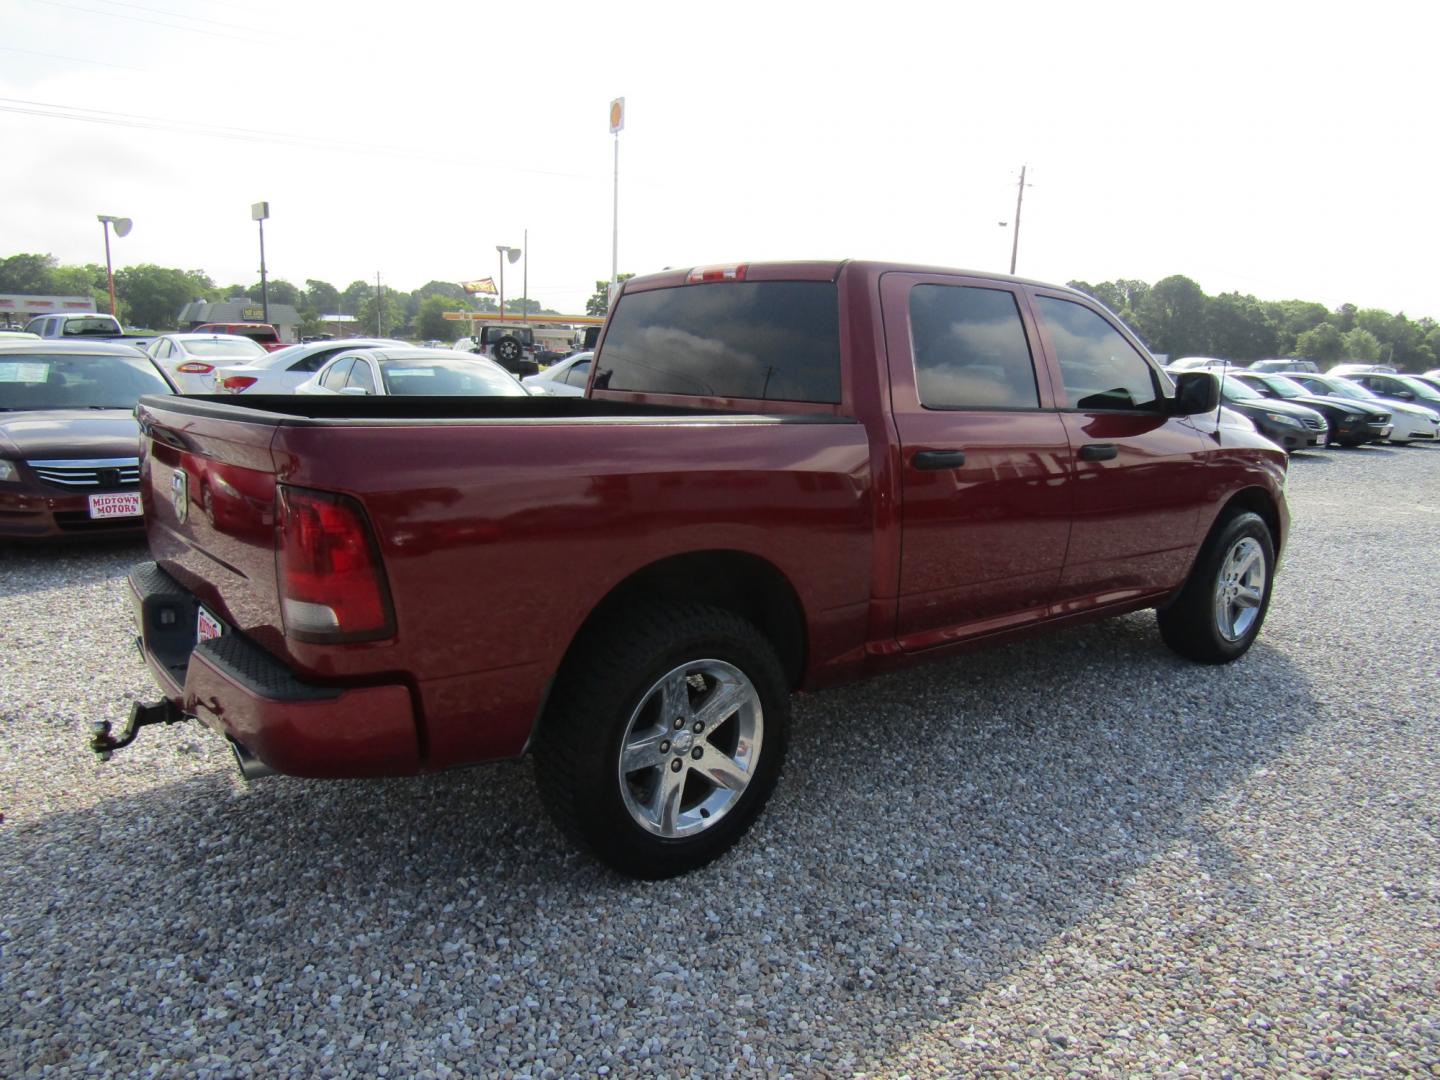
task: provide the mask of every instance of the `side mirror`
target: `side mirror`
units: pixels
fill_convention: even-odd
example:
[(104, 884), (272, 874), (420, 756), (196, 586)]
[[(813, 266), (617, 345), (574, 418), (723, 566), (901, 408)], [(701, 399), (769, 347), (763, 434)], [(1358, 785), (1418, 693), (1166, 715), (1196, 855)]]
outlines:
[(1189, 416), (1213, 412), (1220, 404), (1219, 381), (1213, 373), (1206, 371), (1187, 371), (1175, 375), (1177, 387), (1175, 396), (1169, 403), (1168, 413), (1177, 416)]
[(1414, 393), (1407, 390), (1401, 390), (1395, 392), (1394, 396), (1400, 399), (1408, 401), (1414, 401), (1415, 397)]

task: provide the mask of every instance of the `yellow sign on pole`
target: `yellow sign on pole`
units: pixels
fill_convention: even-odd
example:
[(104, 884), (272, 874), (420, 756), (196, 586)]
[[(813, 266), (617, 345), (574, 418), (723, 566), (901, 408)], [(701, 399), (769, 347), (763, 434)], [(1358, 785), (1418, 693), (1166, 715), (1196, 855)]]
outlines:
[(618, 134), (624, 128), (624, 112), (625, 100), (623, 96), (613, 100), (610, 104), (610, 133)]

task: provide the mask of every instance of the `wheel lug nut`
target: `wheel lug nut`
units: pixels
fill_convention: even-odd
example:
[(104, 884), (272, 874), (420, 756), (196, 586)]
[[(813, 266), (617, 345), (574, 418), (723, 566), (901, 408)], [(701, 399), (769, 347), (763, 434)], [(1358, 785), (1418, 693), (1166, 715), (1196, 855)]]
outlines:
[(695, 734), (702, 734), (704, 727), (703, 723), (699, 721), (695, 721), (693, 725), (692, 729)]
[(702, 748), (698, 746), (692, 749), (691, 754), (692, 759), (699, 760), (702, 756), (703, 752)]
[(669, 741), (665, 740), (660, 743), (659, 747), (659, 751), (661, 754), (665, 754), (669, 752), (671, 745)]
[(684, 721), (683, 718), (676, 718), (674, 722), (674, 728), (678, 730), (682, 729), (684, 725)]
[(679, 757), (672, 759), (671, 766), (671, 772), (677, 772), (681, 770), (683, 763)]

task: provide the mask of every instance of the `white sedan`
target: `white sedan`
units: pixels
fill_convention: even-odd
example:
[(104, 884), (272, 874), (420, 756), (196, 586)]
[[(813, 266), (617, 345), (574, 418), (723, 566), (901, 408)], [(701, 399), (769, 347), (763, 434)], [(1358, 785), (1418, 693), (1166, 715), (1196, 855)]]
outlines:
[(354, 338), (338, 340), (324, 340), (288, 346), (249, 361), (217, 367), (212, 373), (213, 393), (250, 394), (292, 394), (331, 359), (343, 352), (368, 348), (405, 347), (406, 343), (395, 339)]
[(1345, 377), (1330, 375), (1292, 374), (1288, 376), (1315, 393), (1364, 402), (1391, 412), (1392, 430), (1388, 440), (1392, 443), (1433, 442), (1440, 441), (1440, 413), (1427, 407), (1394, 399), (1382, 398), (1363, 386)]
[(415, 348), (407, 346), (348, 351), (332, 358), (321, 370), (297, 388), (296, 393), (306, 395), (380, 396), (385, 395), (423, 396), (492, 396), (525, 397), (528, 393), (518, 380), (498, 364), (483, 357), (459, 355), (452, 350)]
[(537, 393), (553, 396), (583, 396), (589, 381), (590, 371), (594, 352), (580, 352), (561, 360), (535, 375), (525, 377), (521, 381), (532, 394)]
[(170, 379), (182, 394), (206, 394), (214, 392), (212, 373), (219, 364), (246, 362), (266, 356), (266, 350), (250, 338), (236, 335), (185, 333), (170, 333), (153, 338), (145, 351)]

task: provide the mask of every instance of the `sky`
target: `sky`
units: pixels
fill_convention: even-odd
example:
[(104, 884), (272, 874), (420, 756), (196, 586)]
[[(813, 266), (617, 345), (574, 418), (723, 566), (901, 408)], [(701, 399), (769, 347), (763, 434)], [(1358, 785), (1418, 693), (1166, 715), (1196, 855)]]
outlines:
[(574, 313), (611, 269), (616, 143), (608, 127), (610, 100), (625, 97), (625, 128), (618, 138), (619, 272), (766, 259), (872, 258), (985, 271), (1009, 270), (1020, 168), (1027, 168), (1016, 273), (1049, 282), (1190, 276), (1206, 291), (1343, 303), (1440, 318), (1435, 56), (1440, 7), (1421, 3), (989, 3), (591, 2), (337, 4), (178, 0), (0, 0), (0, 255), (48, 252), (64, 263), (104, 262), (101, 213), (131, 217), (134, 231), (111, 244), (115, 268), (144, 262), (206, 271), (217, 284), (258, 282), (258, 233), (249, 206), (266, 199), (265, 260), (272, 280), (382, 281), (398, 288), (500, 275), (497, 245), (526, 246), (526, 259), (505, 269), (505, 290)]

